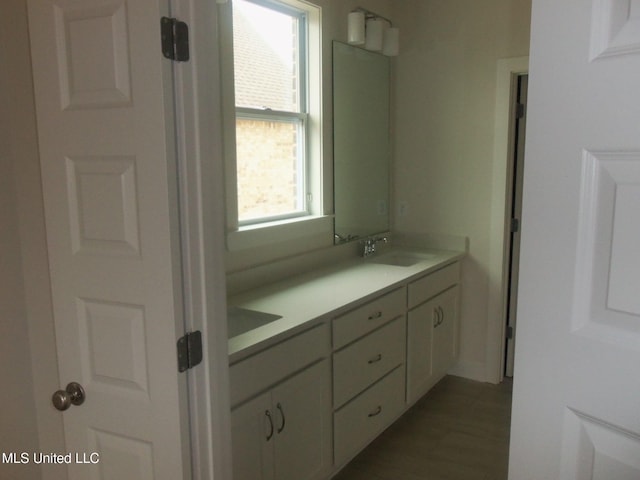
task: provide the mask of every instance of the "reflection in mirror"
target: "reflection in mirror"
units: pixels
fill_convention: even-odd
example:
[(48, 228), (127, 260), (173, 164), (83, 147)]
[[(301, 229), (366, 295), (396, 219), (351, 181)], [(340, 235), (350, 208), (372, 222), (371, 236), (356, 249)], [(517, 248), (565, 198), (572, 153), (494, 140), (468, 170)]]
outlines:
[(333, 96), (334, 118), (334, 202), (335, 208), (334, 235), (335, 243), (342, 243), (389, 230), (389, 187), (390, 149), (389, 127), (390, 63), (388, 57), (335, 41), (333, 47)]

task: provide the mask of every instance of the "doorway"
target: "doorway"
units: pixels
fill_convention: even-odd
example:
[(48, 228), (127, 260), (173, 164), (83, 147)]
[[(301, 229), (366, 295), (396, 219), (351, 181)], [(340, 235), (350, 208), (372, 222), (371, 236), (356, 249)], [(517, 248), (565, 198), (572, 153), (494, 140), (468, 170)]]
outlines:
[(515, 349), (515, 334), (517, 315), (517, 298), (520, 248), (520, 233), (522, 206), (522, 196), (526, 127), (527, 96), (528, 90), (528, 74), (519, 74), (516, 80), (516, 93), (513, 98), (514, 105), (511, 110), (513, 114), (513, 147), (511, 175), (509, 191), (510, 221), (508, 227), (510, 232), (508, 246), (508, 270), (507, 279), (505, 331), (506, 333), (504, 369), (504, 376), (513, 378)]

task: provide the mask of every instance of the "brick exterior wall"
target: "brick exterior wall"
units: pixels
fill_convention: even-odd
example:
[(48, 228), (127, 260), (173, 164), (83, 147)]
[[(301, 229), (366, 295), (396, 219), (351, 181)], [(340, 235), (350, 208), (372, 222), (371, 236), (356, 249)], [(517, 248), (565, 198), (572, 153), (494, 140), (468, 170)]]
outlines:
[(279, 122), (271, 122), (243, 119), (238, 119), (236, 123), (237, 137), (243, 139), (237, 146), (238, 210), (239, 220), (287, 213), (297, 209), (296, 200), (298, 194), (296, 172), (296, 125)]

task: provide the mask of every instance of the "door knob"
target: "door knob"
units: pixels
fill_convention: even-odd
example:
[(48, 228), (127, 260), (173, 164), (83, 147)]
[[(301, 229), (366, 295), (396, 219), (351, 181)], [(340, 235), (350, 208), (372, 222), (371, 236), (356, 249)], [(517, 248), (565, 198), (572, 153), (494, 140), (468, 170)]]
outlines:
[(72, 404), (78, 406), (84, 402), (86, 396), (83, 388), (78, 382), (71, 382), (66, 386), (66, 390), (59, 390), (54, 393), (52, 397), (52, 402), (55, 408), (61, 411), (67, 410)]

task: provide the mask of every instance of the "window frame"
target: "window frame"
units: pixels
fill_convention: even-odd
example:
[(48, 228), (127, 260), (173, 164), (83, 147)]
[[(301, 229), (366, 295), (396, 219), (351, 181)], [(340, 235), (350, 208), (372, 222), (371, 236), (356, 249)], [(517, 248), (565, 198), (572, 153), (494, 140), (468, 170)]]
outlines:
[(241, 226), (238, 222), (237, 176), (236, 167), (235, 110), (232, 0), (218, 4), (220, 69), (209, 73), (215, 77), (219, 76), (222, 90), (221, 101), (221, 117), (224, 158), (224, 177), (219, 184), (225, 191), (225, 202), (217, 207), (224, 211), (227, 253), (226, 257), (227, 269), (236, 270), (255, 263), (267, 262), (280, 257), (308, 251), (333, 245), (332, 182), (324, 179), (332, 179), (332, 159), (324, 155), (325, 150), (331, 150), (331, 140), (325, 137), (323, 132), (328, 126), (323, 115), (325, 108), (324, 89), (330, 86), (330, 76), (323, 71), (323, 63), (329, 61), (327, 46), (323, 40), (322, 7), (312, 0), (278, 0), (281, 4), (307, 11), (307, 107), (308, 115), (307, 122), (308, 142), (306, 148), (308, 161), (307, 184), (308, 215), (294, 218)]
[(300, 68), (304, 68), (305, 84), (303, 97), (301, 92), (300, 104), (305, 106), (305, 112), (300, 114), (305, 126), (304, 145), (304, 210), (291, 215), (263, 217), (240, 222), (238, 218), (238, 196), (236, 154), (236, 120), (238, 113), (264, 118), (269, 115), (285, 117), (291, 113), (274, 110), (235, 106), (235, 88), (233, 74), (234, 69), (232, 0), (220, 7), (226, 7), (226, 13), (221, 16), (221, 48), (223, 52), (222, 71), (224, 136), (227, 245), (229, 251), (262, 246), (298, 237), (313, 235), (328, 235), (332, 230), (331, 216), (324, 214), (324, 186), (323, 181), (325, 166), (323, 157), (322, 80), (322, 58), (321, 7), (305, 0), (248, 0), (255, 4), (290, 14), (294, 12), (305, 17), (304, 24), (304, 45)]

